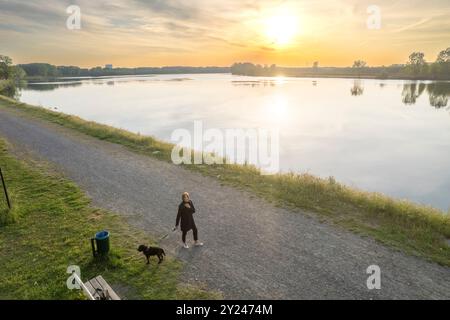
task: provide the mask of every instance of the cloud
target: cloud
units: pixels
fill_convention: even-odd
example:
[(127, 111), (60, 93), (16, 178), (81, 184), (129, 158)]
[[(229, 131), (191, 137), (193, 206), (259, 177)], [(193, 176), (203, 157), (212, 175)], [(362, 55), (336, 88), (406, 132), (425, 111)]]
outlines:
[[(118, 64), (156, 63), (171, 64), (208, 63), (231, 64), (234, 59), (245, 59), (255, 57), (259, 59), (282, 59), (288, 54), (293, 63), (298, 64), (308, 55), (319, 55), (308, 59), (322, 60), (321, 56), (332, 57), (330, 51), (349, 59), (356, 50), (359, 55), (370, 54), (396, 45), (406, 51), (422, 42), (424, 47), (433, 49), (441, 43), (443, 48), (450, 40), (450, 23), (447, 18), (450, 14), (450, 2), (446, 0), (430, 0), (426, 2), (413, 0), (377, 0), (382, 12), (383, 29), (379, 32), (368, 32), (366, 27), (367, 7), (373, 0), (328, 0), (324, 3), (314, 0), (105, 0), (94, 1), (90, 0), (0, 0), (0, 40), (3, 49), (24, 63), (47, 58), (48, 62), (55, 63), (90, 65), (101, 64), (103, 60)], [(304, 29), (299, 40), (295, 42), (289, 52), (276, 50), (266, 38), (260, 21), (279, 6), (287, 6), (300, 15)], [(66, 30), (67, 7), (72, 4), (80, 5), (82, 16), (82, 29), (77, 31)], [(428, 39), (433, 39), (433, 46), (429, 45)]]
[(200, 9), (201, 8), (197, 7), (186, 5), (186, 3), (191, 3), (196, 1), (190, 1), (162, 0), (134, 0), (134, 3), (141, 9), (148, 9), (153, 13), (158, 15), (162, 15), (179, 19), (191, 19), (198, 18)]

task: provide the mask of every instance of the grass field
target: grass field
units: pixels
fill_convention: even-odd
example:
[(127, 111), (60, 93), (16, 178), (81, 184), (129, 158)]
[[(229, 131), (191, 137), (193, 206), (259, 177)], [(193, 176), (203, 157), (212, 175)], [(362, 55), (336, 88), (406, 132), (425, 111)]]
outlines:
[[(77, 186), (52, 170), (47, 164), (20, 160), (11, 155), (4, 140), (0, 140), (0, 164), (4, 174), (13, 205), (12, 210), (8, 211), (2, 190), (0, 201), (0, 299), (85, 299), (79, 290), (72, 291), (67, 289), (66, 280), (69, 275), (66, 271), (69, 265), (78, 265), (81, 269), (81, 276), (84, 281), (101, 274), (109, 284), (113, 286), (124, 299), (192, 299), (221, 298), (220, 294), (208, 291), (203, 288), (180, 284), (181, 262), (170, 256), (159, 266), (154, 258), (149, 266), (145, 264), (145, 258), (135, 249), (143, 241), (154, 243), (148, 236), (132, 228), (120, 217), (111, 213), (91, 207), (89, 201)], [(107, 259), (93, 259), (89, 240), (98, 231), (107, 229), (111, 234), (111, 251)]]
[[(324, 179), (307, 174), (295, 174), (261, 175), (257, 169), (251, 166), (226, 164), (224, 165), (185, 165), (186, 169), (196, 171), (219, 180), (223, 183), (247, 190), (272, 202), (276, 205), (290, 208), (294, 211), (302, 210), (321, 219), (360, 234), (372, 237), (378, 241), (407, 253), (425, 258), (450, 267), (450, 247), (447, 241), (450, 237), (450, 215), (437, 209), (391, 198), (382, 194), (365, 192), (348, 187), (336, 181), (332, 178)], [(51, 111), (44, 108), (27, 105), (7, 98), (0, 98), (0, 108), (4, 108), (49, 121), (78, 131), (94, 137), (123, 145), (136, 152), (148, 155), (169, 162), (173, 145), (150, 137), (143, 136), (61, 113)]]

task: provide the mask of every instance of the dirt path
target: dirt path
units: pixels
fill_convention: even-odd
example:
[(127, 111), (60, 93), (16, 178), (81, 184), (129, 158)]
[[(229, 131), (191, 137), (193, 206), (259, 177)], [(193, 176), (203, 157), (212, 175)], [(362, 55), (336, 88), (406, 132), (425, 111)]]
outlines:
[[(163, 247), (187, 263), (183, 275), (188, 282), (200, 281), (207, 283), (210, 288), (222, 290), (226, 298), (243, 299), (255, 298), (310, 299), (328, 298), (337, 299), (390, 299), (443, 298), (450, 299), (450, 269), (389, 249), (373, 241), (319, 222), (302, 214), (275, 207), (248, 193), (220, 185), (217, 181), (166, 163), (133, 153), (120, 146), (98, 140), (52, 124), (22, 116), (0, 108), (0, 134), (16, 147), (55, 165), (83, 188), (92, 199), (95, 205), (124, 214), (132, 224), (159, 237), (170, 231), (174, 224), (181, 193), (185, 190), (189, 191), (197, 209), (195, 216), (201, 239), (206, 243), (202, 248), (181, 249), (180, 244), (180, 234), (171, 233), (169, 237), (160, 242)], [(381, 267), (381, 290), (368, 290), (366, 286), (366, 268), (373, 263)]]

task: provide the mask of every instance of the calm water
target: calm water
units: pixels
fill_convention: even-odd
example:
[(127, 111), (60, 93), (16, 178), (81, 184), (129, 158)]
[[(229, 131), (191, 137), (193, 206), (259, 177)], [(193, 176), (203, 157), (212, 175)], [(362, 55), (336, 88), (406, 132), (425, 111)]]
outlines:
[(450, 105), (447, 100), (450, 95), (450, 82), (417, 82), (389, 80), (318, 79), (296, 78), (254, 78), (219, 74), (215, 75), (163, 75), (143, 77), (127, 77), (75, 80), (67, 82), (32, 84), (21, 91), (21, 100), (28, 103), (54, 108), (66, 113), (78, 115), (83, 118), (153, 136), (169, 141), (173, 130), (179, 128), (193, 129), (193, 120), (202, 120), (205, 128), (233, 128), (280, 127), (280, 164), (283, 171), (307, 172), (324, 177), (333, 176), (339, 181), (367, 190), (382, 192), (398, 198), (406, 198), (446, 210), (450, 208)]

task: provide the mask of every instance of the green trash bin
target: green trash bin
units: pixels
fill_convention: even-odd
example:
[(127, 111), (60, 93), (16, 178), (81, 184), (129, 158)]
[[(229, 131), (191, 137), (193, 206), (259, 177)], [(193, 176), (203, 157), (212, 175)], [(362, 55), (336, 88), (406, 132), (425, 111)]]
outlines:
[(109, 242), (109, 232), (104, 230), (96, 233), (94, 238), (91, 239), (91, 243), (92, 247), (93, 255), (95, 257), (99, 255), (106, 255), (109, 251), (110, 247)]

